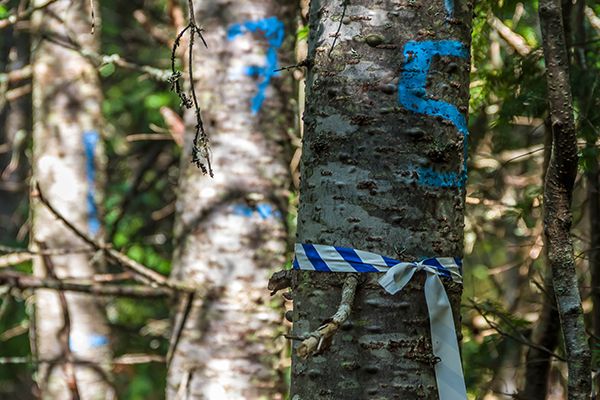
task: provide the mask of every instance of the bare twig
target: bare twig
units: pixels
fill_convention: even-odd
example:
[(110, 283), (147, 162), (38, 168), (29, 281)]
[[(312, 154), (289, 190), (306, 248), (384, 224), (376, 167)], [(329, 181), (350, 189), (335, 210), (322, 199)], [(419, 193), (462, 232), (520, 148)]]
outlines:
[(66, 279), (60, 279), (52, 277), (43, 278), (17, 273), (0, 273), (0, 285), (8, 285), (20, 289), (51, 289), (65, 291), (70, 291), (110, 296), (152, 298), (163, 297), (167, 297), (173, 294), (172, 290), (165, 288), (155, 288), (143, 286), (119, 285), (101, 283), (97, 283), (70, 281)]
[[(164, 356), (152, 354), (126, 354), (115, 358), (109, 362), (101, 362), (99, 364), (108, 366), (115, 365), (127, 365), (153, 363), (164, 363), (165, 359)], [(56, 364), (61, 362), (60, 360), (50, 359), (36, 359), (28, 356), (26, 357), (0, 357), (0, 365), (21, 364), (42, 364), (40, 363)], [(87, 360), (81, 360), (75, 359), (71, 362), (76, 365), (89, 365), (92, 363)], [(98, 366), (98, 362), (93, 364)]]
[(194, 299), (194, 293), (189, 293), (185, 298), (182, 303), (183, 309), (181, 313), (180, 312), (181, 317), (179, 318), (171, 336), (170, 345), (166, 356), (167, 370), (169, 370), (174, 355), (181, 337), (184, 328), (187, 320), (191, 311)]
[[(74, 367), (72, 363), (73, 357), (69, 342), (71, 334), (71, 323), (68, 305), (64, 291), (57, 291), (62, 312), (63, 321), (63, 325), (57, 333), (58, 339), (63, 349), (63, 356), (66, 362), (63, 365), (64, 372), (67, 377), (67, 383), (72, 395), (72, 400), (79, 400), (80, 398), (76, 375)], [(58, 279), (54, 267), (51, 257), (43, 254), (42, 259), (46, 270), (46, 274), (52, 279)], [(45, 243), (39, 241), (37, 244), (39, 248), (43, 250), (46, 249)], [(48, 377), (46, 374), (46, 380)]]
[(0, 73), (0, 83), (11, 82), (16, 82), (27, 79), (31, 78), (32, 72), (31, 65), (25, 65), (27, 66), (4, 73)]
[(477, 311), (490, 327), (504, 337), (508, 337), (520, 343), (529, 347), (534, 348), (565, 363), (566, 359), (560, 355), (555, 353), (543, 346), (537, 344), (528, 339), (509, 321), (500, 314), (496, 314), (500, 318), (510, 327), (514, 334), (505, 331), (496, 323), (490, 319), (485, 311), (479, 306), (477, 302), (472, 299), (469, 300), (471, 307)]
[[(208, 136), (205, 131), (201, 115), (201, 111), (195, 89), (195, 85), (193, 71), (193, 55), (194, 39), (196, 34), (200, 37), (205, 47), (208, 47), (206, 42), (202, 34), (203, 29), (197, 26), (194, 13), (193, 0), (188, 0), (189, 16), (189, 20), (188, 25), (181, 30), (177, 36), (172, 47), (171, 60), (171, 68), (172, 72), (170, 80), (172, 84), (172, 88), (178, 95), (183, 106), (189, 109), (194, 108), (196, 122), (194, 138), (192, 145), (192, 162), (206, 174), (214, 176), (210, 160)], [(190, 87), (191, 96), (188, 96), (183, 90), (180, 83), (181, 73), (176, 67), (176, 53), (184, 34), (189, 31), (188, 54), (188, 76)], [(206, 159), (206, 165), (201, 161)]]
[(0, 29), (8, 27), (15, 24), (20, 21), (27, 19), (36, 11), (40, 10), (56, 2), (58, 0), (50, 0), (45, 3), (38, 6), (34, 6), (29, 8), (22, 12), (11, 15), (7, 18), (0, 21)]
[(341, 325), (347, 320), (350, 315), (358, 283), (358, 278), (357, 274), (348, 274), (344, 282), (341, 301), (337, 311), (331, 319), (327, 321), (315, 331), (309, 333), (296, 350), (298, 356), (302, 358), (306, 358), (314, 354), (318, 354), (327, 348), (331, 344), (332, 338), (338, 330)]
[(531, 52), (531, 48), (527, 44), (524, 38), (520, 35), (512, 30), (506, 25), (498, 18), (495, 15), (489, 18), (489, 23), (510, 46), (521, 56), (527, 56)]
[(95, 27), (96, 23), (95, 19), (94, 0), (89, 0), (90, 11), (91, 15), (91, 32), (89, 32), (93, 35), (95, 32)]
[(36, 189), (37, 193), (32, 193), (32, 197), (36, 195), (40, 200), (56, 218), (63, 222), (72, 232), (86, 243), (95, 249), (105, 252), (108, 259), (118, 263), (136, 273), (136, 275), (159, 286), (163, 286), (180, 291), (190, 292), (198, 289), (192, 285), (170, 279), (143, 265), (131, 259), (125, 255), (113, 249), (106, 245), (96, 241), (75, 226), (69, 221), (59, 212), (52, 205), (45, 197), (38, 183), (36, 183)]
[(275, 295), (278, 291), (291, 287), (291, 282), (292, 270), (281, 270), (283, 271), (278, 271), (273, 274), (269, 279), (268, 284), (268, 288), (271, 292), (271, 296)]
[(334, 33), (334, 38), (330, 49), (328, 53), (328, 57), (331, 58), (331, 55), (333, 50), (335, 46), (340, 33), (343, 22), (347, 8), (349, 0), (343, 0), (342, 4), (342, 8), (343, 7), (341, 16), (338, 27), (335, 34)]
[(167, 70), (163, 70), (155, 67), (135, 63), (124, 58), (117, 54), (112, 54), (110, 55), (97, 53), (89, 49), (83, 47), (78, 43), (58, 37), (54, 35), (44, 34), (42, 38), (65, 48), (75, 51), (95, 64), (97, 68), (109, 64), (113, 64), (124, 69), (142, 73), (159, 82), (171, 82), (171, 72)]

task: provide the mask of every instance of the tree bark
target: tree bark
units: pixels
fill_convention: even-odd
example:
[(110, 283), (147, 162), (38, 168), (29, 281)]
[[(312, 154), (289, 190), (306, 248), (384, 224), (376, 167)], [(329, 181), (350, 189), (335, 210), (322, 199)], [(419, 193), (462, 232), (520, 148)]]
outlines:
[(566, 351), (568, 364), (568, 399), (589, 399), (591, 392), (590, 350), (585, 329), (574, 259), (572, 240), (570, 234), (572, 215), (570, 210), (574, 181), (576, 176), (578, 159), (575, 127), (573, 113), (571, 88), (569, 78), (569, 59), (565, 42), (560, 0), (544, 0), (539, 3), (539, 11), (545, 60), (550, 114), (553, 137), (552, 155), (546, 176), (544, 192), (544, 224), (549, 264), (552, 271), (553, 283)]
[[(349, 247), (374, 252), (400, 260), (412, 261), (425, 257), (462, 257), (466, 142), (466, 115), (469, 93), (469, 50), (472, 2), (435, 2), (417, 1), (400, 5), (380, 1), (344, 2), (337, 0), (312, 0), (310, 10), (309, 62), (311, 66), (308, 70), (297, 242)], [(434, 372), (427, 309), (423, 293), (423, 274), (418, 272), (412, 282), (395, 296), (388, 295), (376, 282), (377, 274), (370, 274), (358, 289), (350, 317), (333, 338), (332, 346), (322, 354), (304, 360), (293, 353), (291, 399), (438, 399)], [(293, 275), (293, 336), (302, 337), (317, 328), (324, 319), (333, 315), (339, 303), (344, 274), (307, 272), (303, 271)], [(451, 302), (457, 331), (460, 336), (460, 310), (461, 284), (444, 284)]]
[[(168, 374), (167, 399), (235, 399), (284, 398), (283, 378), (276, 364), (285, 345), (283, 337), (277, 339), (282, 321), (281, 308), (273, 304), (266, 290), (269, 272), (283, 264), (287, 242), (285, 218), (287, 201), (283, 191), (289, 187), (288, 155), (284, 145), (288, 139), (286, 131), (295, 116), (288, 100), (293, 98), (292, 77), (287, 74), (271, 79), (264, 93), (266, 97), (257, 109), (256, 96), (265, 76), (252, 77), (248, 72), (262, 70), (266, 75), (276, 68), (266, 57), (273, 52), (289, 54), (279, 63), (286, 66), (292, 58), (294, 5), (269, 0), (251, 1), (195, 1), (198, 23), (202, 25), (208, 49), (198, 47), (194, 74), (206, 129), (210, 136), (214, 179), (205, 176), (184, 156), (180, 177), (175, 232), (176, 249), (172, 277), (198, 283), (208, 289), (209, 296), (194, 298), (190, 308), (183, 299), (175, 321), (171, 347), (175, 348)], [(274, 17), (285, 24), (283, 51), (278, 49), (277, 30), (283, 27), (271, 18), (272, 33), (259, 29), (252, 32), (244, 23), (260, 21)], [(193, 111), (185, 114), (188, 127), (183, 155), (191, 148), (195, 121)]]
[[(86, 49), (98, 51), (99, 33), (91, 36), (90, 5), (98, 2), (60, 0), (34, 13), (32, 20), (32, 29), (35, 39), (32, 44), (34, 125), (33, 132), (33, 182), (38, 182), (44, 194), (58, 211), (70, 222), (91, 235), (101, 236), (98, 219), (94, 185), (95, 167), (103, 151), (99, 137), (102, 128), (101, 102), (102, 96), (97, 71), (89, 61), (78, 53), (43, 39), (44, 34), (77, 40)], [(103, 311), (94, 295), (50, 290), (36, 290), (36, 350), (45, 359), (55, 359), (55, 363), (41, 363), (39, 367), (39, 382), (44, 399), (112, 399), (115, 395), (108, 378), (105, 362), (110, 361), (109, 332)], [(31, 203), (32, 225), (32, 249), (81, 248), (84, 242), (59, 221), (34, 196)], [(89, 254), (78, 253), (56, 256), (39, 256), (34, 259), (34, 274), (39, 277), (60, 278), (66, 277), (89, 278), (95, 273), (96, 266)], [(45, 4), (45, 0), (36, 0), (33, 5)], [(97, 8), (95, 12), (97, 27), (99, 13)]]

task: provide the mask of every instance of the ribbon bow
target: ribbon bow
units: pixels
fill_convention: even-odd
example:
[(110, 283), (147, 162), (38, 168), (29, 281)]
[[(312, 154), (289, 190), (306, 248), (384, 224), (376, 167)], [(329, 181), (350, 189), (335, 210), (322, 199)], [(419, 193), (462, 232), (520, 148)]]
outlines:
[(435, 371), (439, 400), (466, 400), (467, 398), (458, 343), (451, 306), (440, 276), (462, 284), (462, 277), (460, 272), (461, 260), (456, 258), (432, 258), (414, 262), (402, 262), (374, 253), (349, 248), (308, 244), (296, 244), (293, 269), (311, 270), (323, 272), (382, 272), (386, 273), (377, 281), (389, 294), (395, 294), (405, 287), (417, 271), (425, 271), (426, 275), (424, 290), (429, 316), (432, 346), (433, 353), (438, 361), (435, 365)]

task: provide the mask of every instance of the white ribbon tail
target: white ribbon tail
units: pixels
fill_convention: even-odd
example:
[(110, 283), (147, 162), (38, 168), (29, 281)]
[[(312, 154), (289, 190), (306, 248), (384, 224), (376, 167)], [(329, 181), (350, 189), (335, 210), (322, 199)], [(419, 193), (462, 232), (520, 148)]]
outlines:
[(434, 272), (427, 270), (427, 276), (424, 289), (429, 315), (433, 354), (440, 359), (435, 365), (435, 372), (438, 389), (439, 400), (466, 400), (467, 396), (459, 349), (451, 306), (443, 284), (438, 275)]

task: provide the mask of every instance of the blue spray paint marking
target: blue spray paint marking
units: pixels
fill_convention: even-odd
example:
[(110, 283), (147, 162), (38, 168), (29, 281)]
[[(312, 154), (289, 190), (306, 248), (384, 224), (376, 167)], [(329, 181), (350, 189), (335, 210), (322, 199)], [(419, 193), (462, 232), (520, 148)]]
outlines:
[(258, 203), (255, 208), (253, 208), (245, 204), (237, 204), (232, 207), (233, 214), (243, 216), (249, 218), (253, 216), (254, 212), (257, 212), (261, 219), (265, 220), (271, 217), (279, 219), (282, 217), (280, 211), (276, 209), (271, 205), (267, 203)]
[(466, 46), (460, 42), (448, 40), (438, 41), (408, 42), (404, 49), (404, 55), (405, 63), (403, 67), (403, 72), (398, 84), (398, 102), (409, 110), (419, 113), (443, 118), (452, 122), (460, 132), (464, 135), (463, 170), (460, 174), (453, 172), (439, 172), (429, 168), (422, 167), (418, 169), (419, 175), (419, 183), (425, 186), (442, 187), (463, 187), (467, 178), (467, 141), (468, 131), (466, 119), (454, 105), (441, 101), (426, 98), (426, 81), (433, 56), (450, 56), (464, 58), (468, 58), (469, 54)]
[(271, 17), (255, 21), (247, 21), (241, 24), (234, 24), (230, 26), (227, 32), (227, 39), (230, 41), (247, 32), (261, 32), (265, 37), (269, 45), (266, 56), (266, 64), (263, 66), (251, 66), (247, 68), (246, 74), (250, 76), (261, 77), (263, 78), (258, 85), (258, 92), (253, 98), (251, 104), (252, 113), (255, 114), (261, 109), (263, 102), (266, 96), (265, 93), (273, 76), (278, 74), (274, 71), (278, 68), (277, 51), (281, 46), (284, 38), (284, 24), (275, 17)]
[(453, 17), (454, 11), (454, 0), (444, 0), (444, 4), (446, 9), (447, 15), (449, 18)]
[(88, 224), (89, 232), (94, 236), (100, 229), (100, 222), (98, 216), (98, 210), (95, 201), (95, 178), (96, 172), (94, 155), (96, 146), (99, 140), (99, 135), (97, 131), (86, 131), (83, 135), (83, 140), (86, 162), (86, 175), (88, 186), (87, 195), (88, 217)]
[(89, 349), (97, 348), (105, 346), (109, 344), (109, 340), (106, 336), (98, 334), (92, 334), (86, 337), (83, 337), (79, 335), (75, 336), (71, 336), (69, 339), (69, 347), (72, 351), (79, 352)]

